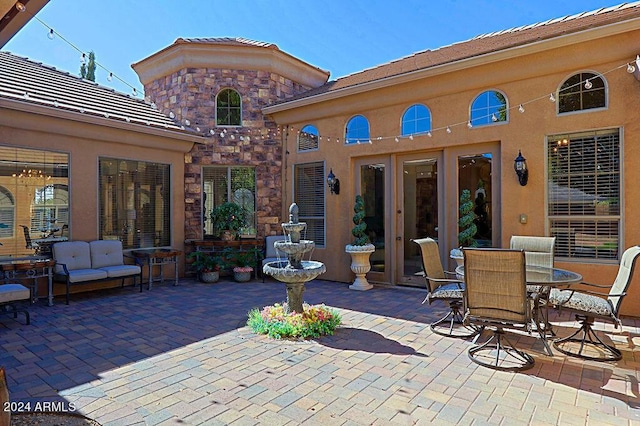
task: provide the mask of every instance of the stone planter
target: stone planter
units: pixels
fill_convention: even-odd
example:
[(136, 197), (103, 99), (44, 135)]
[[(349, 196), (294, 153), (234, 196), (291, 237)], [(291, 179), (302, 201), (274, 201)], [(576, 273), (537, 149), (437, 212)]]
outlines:
[(247, 282), (251, 280), (251, 275), (253, 271), (245, 271), (239, 272), (233, 271), (235, 281), (240, 282)]
[(218, 281), (219, 279), (219, 271), (213, 271), (211, 272), (200, 272), (199, 277), (200, 281), (204, 283), (214, 283)]
[(366, 280), (366, 274), (371, 270), (370, 259), (370, 255), (375, 251), (375, 247), (372, 243), (362, 246), (347, 245), (345, 248), (345, 252), (351, 254), (351, 270), (356, 276), (355, 280), (349, 287), (350, 289), (362, 291), (368, 290), (374, 287)]

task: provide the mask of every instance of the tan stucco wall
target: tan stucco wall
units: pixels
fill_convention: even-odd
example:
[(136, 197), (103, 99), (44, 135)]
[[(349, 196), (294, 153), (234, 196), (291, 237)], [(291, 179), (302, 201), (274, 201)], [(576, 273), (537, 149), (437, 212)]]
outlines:
[[(184, 173), (184, 156), (194, 143), (183, 138), (172, 136), (168, 131), (166, 136), (159, 134), (147, 134), (136, 130), (136, 126), (121, 128), (109, 126), (106, 118), (105, 125), (89, 124), (81, 121), (67, 120), (45, 115), (0, 108), (0, 145), (56, 151), (69, 154), (70, 239), (88, 241), (97, 239), (99, 234), (98, 167), (98, 157), (107, 157), (170, 164), (171, 170), (171, 201), (172, 233), (171, 246), (184, 251), (184, 217), (185, 207), (183, 177)], [(18, 237), (23, 238), (20, 230)]]
[[(633, 61), (640, 50), (640, 30), (548, 50), (541, 49), (523, 56), (516, 49), (511, 57), (497, 62), (476, 60), (471, 68), (442, 73), (411, 82), (360, 93), (352, 93), (342, 99), (320, 100), (307, 106), (273, 112), (272, 116), (279, 125), (299, 129), (308, 124), (315, 124), (323, 138), (317, 151), (298, 153), (296, 149), (296, 131), (290, 132), (286, 144), (288, 152), (285, 174), (290, 183), (293, 164), (323, 161), (341, 181), (341, 193), (336, 196), (326, 191), (326, 248), (315, 249), (314, 258), (327, 264), (327, 272), (322, 278), (348, 282), (353, 278), (349, 268), (350, 258), (344, 251), (344, 245), (349, 243), (353, 202), (355, 195), (355, 161), (359, 158), (378, 155), (390, 159), (393, 190), (395, 194), (396, 174), (395, 159), (398, 154), (442, 152), (442, 168), (447, 177), (440, 193), (446, 229), (443, 253), (447, 252), (457, 244), (457, 184), (456, 163), (458, 153), (494, 146), (498, 153), (494, 160), (494, 191), (499, 190), (499, 205), (494, 207), (494, 227), (498, 227), (501, 246), (507, 247), (511, 235), (546, 235), (546, 211), (545, 136), (607, 128), (621, 128), (624, 164), (623, 169), (622, 243), (625, 248), (640, 242), (640, 218), (634, 212), (640, 204), (640, 192), (635, 190), (640, 174), (640, 132), (638, 120), (640, 84), (626, 69), (626, 63)], [(567, 77), (582, 71), (604, 73), (608, 89), (608, 109), (557, 116), (555, 104), (547, 99)], [(510, 110), (508, 123), (467, 129), (470, 104), (479, 93), (491, 89), (501, 90), (506, 96)], [(433, 137), (419, 136), (412, 141), (404, 137), (398, 144), (392, 138), (400, 133), (401, 117), (406, 108), (415, 103), (423, 103), (431, 110), (433, 130), (451, 125), (452, 133), (448, 134), (443, 130), (434, 130)], [(586, 281), (612, 283), (619, 265), (576, 261), (557, 265), (583, 274)], [(372, 144), (344, 146), (344, 130), (347, 122), (354, 114), (362, 114), (369, 120)], [(530, 171), (528, 186), (520, 187), (513, 169), (513, 161), (520, 148), (527, 159)], [(640, 316), (640, 277), (637, 277), (623, 306), (623, 314)], [(400, 208), (394, 204), (387, 207), (387, 215), (393, 215)], [(393, 226), (388, 242), (394, 243), (398, 232)], [(520, 213), (528, 216), (528, 224), (518, 223)], [(290, 189), (286, 194), (285, 204), (292, 202)], [(526, 111), (522, 114), (516, 109), (521, 102)], [(377, 136), (388, 137), (377, 142)]]

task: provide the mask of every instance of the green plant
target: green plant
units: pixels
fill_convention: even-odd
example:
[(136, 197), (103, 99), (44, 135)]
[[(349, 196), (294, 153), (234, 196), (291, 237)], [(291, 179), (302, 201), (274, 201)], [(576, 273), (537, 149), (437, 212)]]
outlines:
[(466, 189), (461, 192), (459, 208), (460, 215), (458, 224), (459, 226), (458, 242), (461, 247), (477, 247), (477, 243), (474, 237), (477, 232), (477, 228), (474, 222), (476, 216), (474, 212), (473, 213), (474, 204), (471, 198), (470, 191)]
[(313, 305), (303, 304), (303, 313), (289, 312), (286, 303), (265, 306), (262, 310), (254, 309), (249, 312), (247, 324), (255, 333), (261, 334), (265, 334), (274, 339), (289, 338), (314, 338), (326, 335), (332, 335), (335, 330), (341, 323), (341, 317), (337, 312), (323, 305)]
[(354, 226), (352, 230), (352, 234), (355, 239), (352, 245), (357, 246), (363, 246), (370, 243), (369, 237), (366, 233), (367, 224), (364, 220), (365, 214), (364, 201), (362, 195), (356, 195), (355, 199), (354, 210), (354, 215), (352, 219)]
[(199, 272), (203, 273), (208, 272), (212, 272), (219, 271), (221, 267), (221, 260), (219, 257), (215, 256), (210, 253), (200, 251), (196, 251), (189, 254), (188, 259), (192, 261), (191, 265)]
[(256, 247), (253, 247), (249, 249), (240, 251), (231, 247), (226, 247), (223, 251), (223, 262), (225, 266), (232, 267), (234, 271), (247, 272), (252, 271), (254, 266), (262, 259), (262, 251)]
[(214, 234), (219, 236), (222, 231), (229, 230), (237, 233), (245, 224), (247, 214), (246, 210), (237, 204), (229, 202), (225, 202), (215, 207), (211, 212), (210, 216), (214, 229)]

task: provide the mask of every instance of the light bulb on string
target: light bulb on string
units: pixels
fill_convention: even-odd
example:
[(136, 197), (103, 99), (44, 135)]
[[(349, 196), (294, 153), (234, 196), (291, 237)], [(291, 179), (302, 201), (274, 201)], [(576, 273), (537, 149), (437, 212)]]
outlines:
[(470, 130), (473, 126), (471, 122), (472, 121), (468, 121), (467, 126)]
[(133, 88), (132, 92), (133, 96), (138, 96), (137, 89), (135, 88)]
[(26, 7), (23, 3), (19, 2), (16, 2), (15, 6), (18, 11), (20, 12), (24, 12), (26, 11)]
[(630, 74), (635, 72), (635, 67), (630, 63), (628, 63), (626, 69), (629, 74), (630, 72)]
[(432, 136), (432, 135), (431, 131), (429, 131), (428, 130), (427, 135), (430, 139)]
[(83, 64), (87, 63), (86, 62), (86, 54), (83, 52), (81, 55), (80, 59), (80, 63)]
[(554, 95), (552, 94), (554, 93), (551, 93), (549, 98), (550, 102), (555, 102), (556, 100)]
[(447, 125), (446, 132), (449, 134), (453, 133), (452, 132), (451, 128), (448, 126)]
[(410, 140), (413, 140), (414, 138), (412, 133), (409, 137)]
[(395, 137), (395, 142), (398, 143), (399, 143), (399, 138), (397, 137)]
[(586, 79), (584, 86), (584, 88), (588, 90), (592, 88), (593, 86), (593, 85), (589, 79)]
[(107, 77), (107, 81), (111, 82), (113, 79), (113, 74), (111, 71)]
[(498, 120), (498, 119), (495, 113), (493, 113), (491, 117), (491, 119), (493, 122), (497, 122)]
[(520, 104), (518, 110), (520, 113), (524, 113), (525, 111), (525, 109), (522, 104)]
[(54, 29), (53, 31), (52, 27), (47, 35), (47, 37), (51, 40), (53, 40), (55, 36)]

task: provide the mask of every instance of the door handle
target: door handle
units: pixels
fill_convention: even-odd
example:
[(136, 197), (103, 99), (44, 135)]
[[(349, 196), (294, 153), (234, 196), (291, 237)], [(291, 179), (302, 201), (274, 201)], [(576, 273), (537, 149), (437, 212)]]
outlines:
[(397, 241), (401, 241), (402, 239), (403, 238), (399, 236), (397, 237), (396, 238)]

